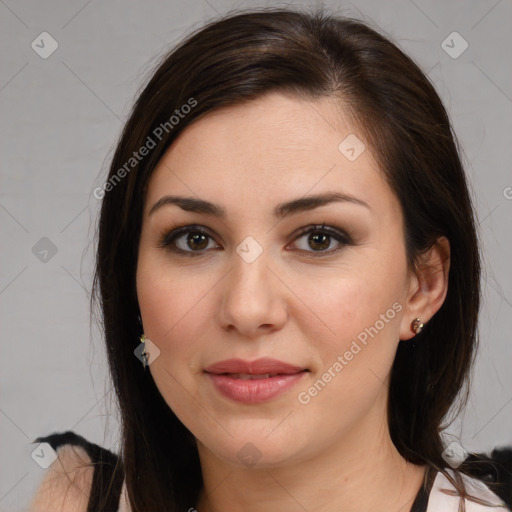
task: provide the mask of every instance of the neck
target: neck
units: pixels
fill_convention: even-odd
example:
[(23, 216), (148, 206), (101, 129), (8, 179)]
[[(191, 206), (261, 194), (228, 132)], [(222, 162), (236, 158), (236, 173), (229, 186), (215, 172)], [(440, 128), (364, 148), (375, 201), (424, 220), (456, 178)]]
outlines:
[(376, 422), (373, 416), (364, 425), (360, 424), (334, 446), (330, 445), (312, 458), (303, 459), (289, 464), (269, 467), (262, 469), (236, 467), (220, 460), (202, 445), (200, 453), (204, 485), (196, 507), (198, 512), (232, 512), (242, 510), (246, 512), (258, 512), (270, 510), (321, 512), (329, 511), (360, 512), (382, 509), (409, 512), (423, 481), (425, 467), (407, 463), (393, 445), (386, 422)]

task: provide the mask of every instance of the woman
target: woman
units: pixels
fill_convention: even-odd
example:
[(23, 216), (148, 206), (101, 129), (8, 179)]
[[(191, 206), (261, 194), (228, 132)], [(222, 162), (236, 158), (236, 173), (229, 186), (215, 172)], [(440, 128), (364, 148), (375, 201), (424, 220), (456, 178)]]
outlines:
[[(102, 312), (110, 369), (121, 410), (122, 442), (119, 458), (72, 434), (37, 439), (59, 447), (65, 471), (73, 472), (74, 485), (50, 470), (35, 500), (34, 510), (45, 510), (41, 496), (53, 489), (53, 507), (65, 499), (61, 484), (80, 510), (116, 510), (121, 489), (120, 510), (143, 511), (195, 510), (205, 512), (220, 510), (399, 510), (403, 511), (508, 510), (498, 496), (500, 487), (474, 478), (476, 464), (465, 461), (455, 446), (446, 451), (439, 434), (449, 409), (467, 398), (468, 376), (477, 346), (476, 329), (480, 295), (480, 263), (473, 208), (449, 119), (435, 90), (416, 64), (391, 42), (359, 21), (287, 10), (269, 10), (231, 15), (192, 34), (164, 59), (139, 97), (119, 142), (106, 183), (94, 191), (102, 199), (94, 293)], [(76, 446), (83, 468), (64, 447)], [(98, 469), (86, 468), (90, 459)]]

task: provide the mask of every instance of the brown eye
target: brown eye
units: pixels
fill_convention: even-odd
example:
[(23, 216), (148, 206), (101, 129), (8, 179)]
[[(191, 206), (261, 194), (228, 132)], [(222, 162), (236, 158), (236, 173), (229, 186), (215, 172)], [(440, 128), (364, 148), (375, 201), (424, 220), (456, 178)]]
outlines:
[(197, 253), (200, 254), (208, 248), (208, 244), (212, 237), (204, 230), (190, 226), (186, 226), (172, 231), (164, 235), (158, 245), (161, 248), (168, 248), (173, 251), (193, 256)]
[(193, 249), (201, 250), (206, 248), (208, 244), (208, 240), (209, 236), (202, 233), (191, 232), (186, 238), (186, 242), (187, 246)]
[[(304, 238), (306, 239), (306, 244), (299, 248), (302, 251), (310, 253), (314, 256), (319, 256), (331, 254), (352, 243), (350, 237), (343, 232), (333, 228), (323, 226), (314, 226), (301, 233), (296, 239), (297, 240)], [(332, 250), (326, 250), (331, 246), (333, 238), (336, 241), (339, 247)]]
[(309, 238), (308, 237), (309, 246), (314, 249), (327, 249), (330, 244), (330, 235), (323, 233), (314, 233), (316, 234), (311, 234)]

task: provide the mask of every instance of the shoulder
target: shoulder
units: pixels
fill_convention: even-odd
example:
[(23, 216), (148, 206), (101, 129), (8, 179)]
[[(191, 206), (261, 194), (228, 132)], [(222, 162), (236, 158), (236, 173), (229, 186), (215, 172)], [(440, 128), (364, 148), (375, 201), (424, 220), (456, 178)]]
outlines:
[(117, 455), (102, 447), (91, 442), (72, 431), (68, 431), (37, 438), (33, 443), (39, 443), (34, 451), (40, 449), (43, 453), (47, 452), (56, 457), (46, 470), (45, 474), (30, 505), (30, 512), (84, 512), (101, 508), (99, 502), (111, 509), (117, 509), (123, 476), (122, 466)]
[(94, 475), (94, 467), (91, 460), (84, 447), (74, 444), (64, 444), (56, 448), (57, 457), (48, 468), (37, 490), (30, 507), (30, 512), (87, 512), (89, 497)]
[[(447, 473), (454, 479), (457, 475), (461, 477), (467, 494), (477, 499), (477, 502), (466, 498), (464, 501), (466, 512), (511, 512), (504, 502), (480, 480), (450, 469), (446, 469)], [(427, 512), (458, 512), (461, 499), (456, 489), (449, 480), (443, 473), (438, 472), (435, 479), (429, 498), (428, 503)]]

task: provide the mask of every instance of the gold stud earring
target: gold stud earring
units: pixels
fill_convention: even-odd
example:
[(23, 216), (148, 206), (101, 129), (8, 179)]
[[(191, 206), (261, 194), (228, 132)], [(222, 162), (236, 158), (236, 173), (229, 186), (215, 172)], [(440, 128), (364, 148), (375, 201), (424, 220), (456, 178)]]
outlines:
[(416, 334), (419, 334), (423, 328), (425, 326), (424, 325), (419, 318), (417, 318), (411, 323), (411, 327), (412, 331)]

